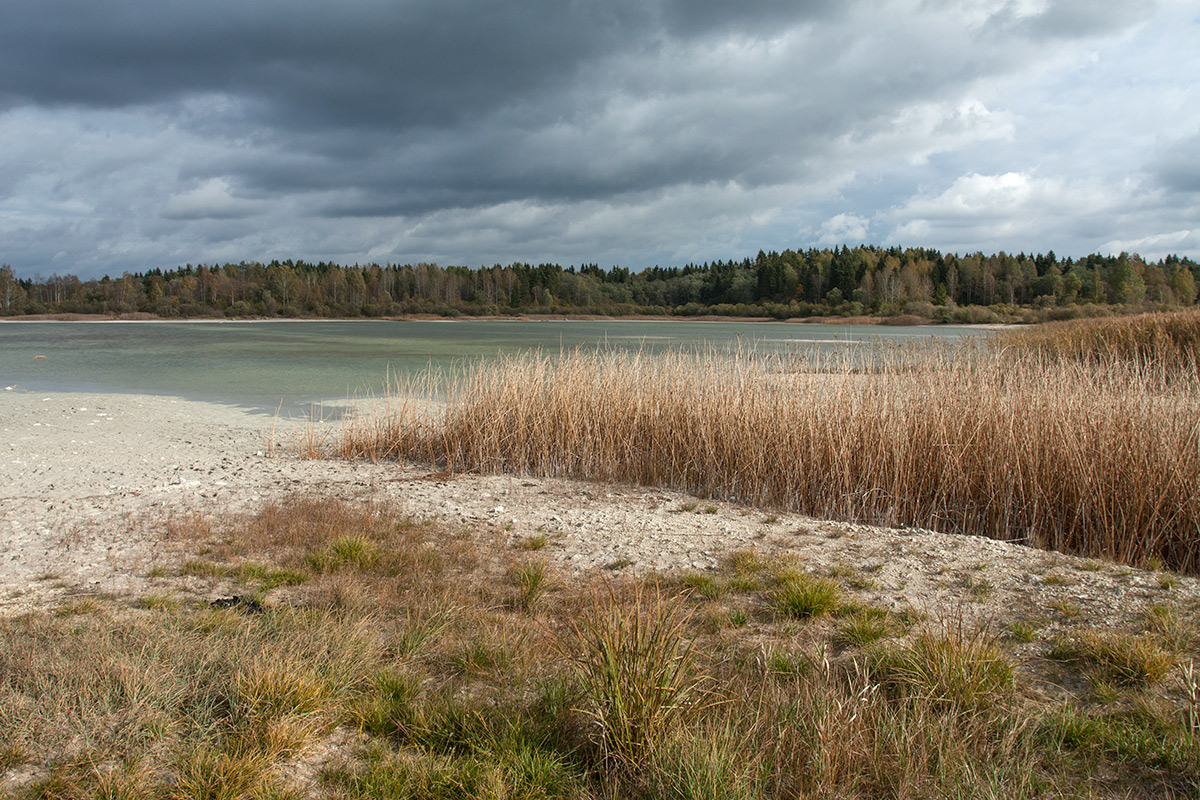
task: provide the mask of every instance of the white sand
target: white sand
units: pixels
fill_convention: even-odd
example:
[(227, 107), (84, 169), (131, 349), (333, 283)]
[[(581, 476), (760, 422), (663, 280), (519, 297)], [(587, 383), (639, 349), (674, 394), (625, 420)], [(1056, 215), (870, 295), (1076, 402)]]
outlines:
[(931, 609), (965, 602), (985, 616), (992, 609), (1054, 616), (1050, 604), (1062, 601), (1078, 605), (1101, 624), (1137, 616), (1148, 603), (1198, 594), (1196, 580), (1180, 579), (1169, 589), (1156, 574), (1109, 565), (1093, 570), (1082, 560), (979, 538), (822, 521), (703, 500), (668, 491), (515, 476), (456, 475), (439, 481), (423, 466), (300, 459), (294, 453), (304, 422), (280, 419), (271, 449), (273, 419), (233, 407), (154, 396), (63, 393), (35, 394), (0, 391), (0, 614), (48, 607), (73, 594), (102, 591), (138, 594), (156, 584), (147, 574), (154, 565), (169, 567), (181, 556), (161, 544), (167, 516), (195, 511), (240, 511), (299, 492), (346, 498), (388, 498), (416, 517), (432, 517), (515, 540), (542, 533), (551, 540), (544, 552), (567, 570), (628, 563), (624, 569), (704, 569), (715, 565), (722, 554), (741, 548), (793, 551), (813, 571), (850, 570), (870, 599), (888, 605)]
[(7, 445), (0, 448), (0, 602), (37, 602), (55, 584), (72, 591), (84, 588), (111, 590), (123, 588), (153, 554), (153, 534), (128, 520), (188, 506), (237, 505), (278, 484), (284, 463), (264, 457), (272, 421), (229, 407), (151, 396), (4, 392), (0, 397), (0, 428)]

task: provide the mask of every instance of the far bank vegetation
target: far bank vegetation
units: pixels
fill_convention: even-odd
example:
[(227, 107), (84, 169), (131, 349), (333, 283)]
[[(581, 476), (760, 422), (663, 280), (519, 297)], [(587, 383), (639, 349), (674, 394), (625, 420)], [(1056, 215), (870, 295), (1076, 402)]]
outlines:
[(1196, 305), (1200, 263), (1173, 255), (1152, 262), (1128, 253), (1060, 259), (1054, 254), (955, 254), (924, 248), (862, 246), (764, 252), (739, 260), (720, 260), (636, 271), (617, 266), (515, 263), (486, 267), (376, 264), (358, 265), (297, 261), (245, 262), (156, 269), (85, 281), (71, 275), (19, 280), (11, 267), (0, 267), (0, 316), (51, 314), (150, 315), (164, 318), (197, 317), (381, 317), (423, 313), (444, 316), (563, 314), (758, 317), (772, 319), (869, 316), (920, 322), (967, 323), (1028, 322), (1191, 307)]

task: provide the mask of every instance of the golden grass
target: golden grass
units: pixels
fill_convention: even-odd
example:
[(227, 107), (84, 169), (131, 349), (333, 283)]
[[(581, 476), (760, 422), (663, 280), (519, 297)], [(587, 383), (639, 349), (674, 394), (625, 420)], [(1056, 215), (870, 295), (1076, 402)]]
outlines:
[(49, 785), (66, 784), (37, 796), (127, 796), (91, 791), (74, 794), (65, 787), (75, 779), (112, 781), (124, 773), (97, 769), (114, 762), (140, 775), (144, 758), (167, 763), (178, 780), (170, 790), (138, 797), (242, 797), (271, 782), (276, 767), (336, 727), (344, 713), (341, 708), (380, 657), (378, 645), (371, 640), (369, 620), (285, 609), (270, 615), (249, 618), (229, 610), (182, 609), (119, 617), (102, 614), (68, 620), (37, 616), (0, 624), (4, 646), (0, 648), (0, 736), (23, 754), (21, 760), (51, 766)]
[(1001, 345), (1036, 351), (1057, 358), (1104, 363), (1113, 359), (1156, 366), (1167, 371), (1194, 375), (1200, 365), (1200, 311), (1191, 310), (1173, 313), (1152, 313), (1112, 318), (1049, 323), (1004, 333), (997, 338)]
[(1200, 571), (1200, 373), (1108, 355), (1086, 360), (1060, 359), (1029, 349), (966, 343), (955, 349), (929, 347), (873, 353), (817, 364), (748, 352), (735, 357), (574, 352), (556, 358), (535, 354), (482, 364), (457, 384), (435, 387), (448, 398), (441, 417), (414, 412), (414, 401), (347, 422), (339, 450), (345, 457), (412, 458), (452, 471), (504, 471), (669, 487), (695, 494), (830, 518), (909, 525), (1024, 542), (1136, 564), (1157, 560), (1175, 570)]
[[(303, 575), (302, 583), (272, 588), (258, 608), (215, 608), (194, 597), (169, 606), (107, 598), (83, 615), (36, 614), (0, 621), (0, 782), (0, 794), (17, 798), (391, 798), (726, 798), (1189, 796), (1200, 783), (1194, 677), (1119, 687), (1119, 705), (1099, 709), (1067, 686), (1048, 698), (1046, 669), (1079, 671), (1076, 680), (1112, 658), (1100, 649), (1054, 661), (1007, 652), (1003, 641), (954, 617), (906, 627), (897, 619), (864, 637), (845, 637), (828, 618), (777, 614), (775, 588), (801, 579), (793, 561), (748, 550), (731, 554), (715, 578), (726, 589), (713, 599), (687, 587), (680, 576), (648, 575), (634, 581), (584, 575), (543, 584), (534, 614), (520, 601), (529, 553), (479, 533), (406, 519), (390, 507), (293, 498), (251, 514), (175, 527), (175, 543), (214, 558), (212, 581), (245, 580), (234, 591), (252, 590), (258, 577), (238, 565), (247, 562)], [(374, 558), (346, 558), (331, 570), (322, 559), (356, 535), (372, 544)], [(862, 620), (889, 617), (842, 586), (844, 611)], [(1195, 641), (1194, 619), (1180, 615), (1173, 622), (1185, 641)], [(329, 760), (303, 771), (296, 765), (324, 751)], [(707, 623), (741, 614), (737, 627)]]
[(1176, 660), (1171, 654), (1161, 649), (1158, 643), (1149, 635), (1134, 636), (1126, 633), (1099, 634), (1091, 631), (1084, 631), (1073, 637), (1059, 641), (1052, 648), (1050, 654), (1052, 658), (1080, 663), (1094, 669), (1102, 678), (1124, 685), (1150, 685), (1160, 680), (1176, 666)]

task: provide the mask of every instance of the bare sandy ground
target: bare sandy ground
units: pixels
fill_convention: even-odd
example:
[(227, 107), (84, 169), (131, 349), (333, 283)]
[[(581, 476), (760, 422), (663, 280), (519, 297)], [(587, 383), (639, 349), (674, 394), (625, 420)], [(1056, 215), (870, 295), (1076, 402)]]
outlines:
[(107, 592), (136, 595), (156, 584), (150, 569), (169, 566), (181, 557), (162, 543), (167, 520), (173, 513), (242, 511), (299, 493), (354, 498), (390, 499), (415, 517), (439, 519), (498, 536), (512, 544), (536, 534), (548, 537), (545, 553), (567, 572), (603, 568), (626, 571), (710, 569), (727, 553), (743, 548), (794, 553), (805, 569), (836, 576), (873, 601), (889, 606), (932, 610), (959, 605), (982, 615), (1035, 618), (1052, 626), (1058, 617), (1083, 617), (1100, 626), (1137, 620), (1151, 603), (1200, 599), (1195, 580), (977, 538), (827, 521), (706, 500), (670, 491), (520, 476), (438, 475), (421, 465), (301, 459), (296, 453), (303, 420), (274, 420), (233, 407), (152, 396), (60, 393), (36, 394), (14, 391), (0, 395), (0, 615), (50, 607), (78, 593)]

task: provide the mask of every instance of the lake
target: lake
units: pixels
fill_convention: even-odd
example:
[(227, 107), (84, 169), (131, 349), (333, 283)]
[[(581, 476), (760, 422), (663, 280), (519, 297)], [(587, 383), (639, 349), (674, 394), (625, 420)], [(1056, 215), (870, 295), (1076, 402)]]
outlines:
[(524, 320), (375, 320), (369, 321), (139, 322), (0, 322), (0, 386), (31, 392), (79, 391), (154, 394), (235, 404), (262, 413), (305, 411), (313, 404), (380, 392), (390, 375), (406, 375), (428, 369), (445, 370), (469, 360), (539, 349), (552, 353), (579, 347), (655, 351), (703, 346), (720, 351), (749, 347), (770, 352), (831, 352), (871, 342), (901, 342), (927, 338), (950, 340), (987, 333), (975, 327), (906, 327), (643, 320), (536, 321)]

